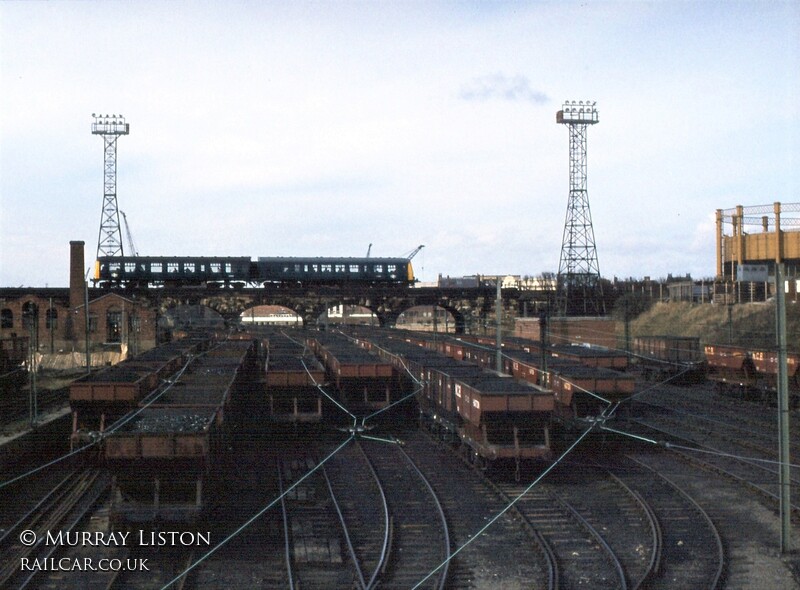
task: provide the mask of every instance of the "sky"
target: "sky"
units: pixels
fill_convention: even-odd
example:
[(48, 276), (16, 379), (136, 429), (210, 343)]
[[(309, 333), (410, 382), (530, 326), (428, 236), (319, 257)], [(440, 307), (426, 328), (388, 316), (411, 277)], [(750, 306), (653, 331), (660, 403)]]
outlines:
[(11, 1), (0, 2), (0, 287), (68, 285), (69, 240), (84, 240), (88, 269), (96, 253), (103, 197), (103, 141), (91, 133), (92, 113), (124, 115), (131, 129), (117, 144), (117, 197), (141, 256), (365, 256), (401, 256), (424, 244), (413, 261), (418, 278), (430, 282), (440, 275), (504, 274), (535, 275), (558, 270), (569, 191), (569, 135), (567, 126), (556, 124), (556, 113), (567, 100), (596, 100), (600, 122), (587, 130), (588, 191), (600, 272), (603, 277), (713, 276), (715, 269), (714, 221), (716, 209), (800, 200), (800, 2), (769, 1), (351, 2)]

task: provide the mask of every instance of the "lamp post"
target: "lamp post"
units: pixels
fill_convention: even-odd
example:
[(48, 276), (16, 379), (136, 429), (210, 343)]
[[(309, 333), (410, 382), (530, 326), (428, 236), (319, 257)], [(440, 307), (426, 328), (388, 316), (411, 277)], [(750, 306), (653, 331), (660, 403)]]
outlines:
[(592, 315), (604, 313), (605, 309), (587, 189), (587, 127), (600, 121), (595, 101), (566, 101), (556, 115), (556, 123), (568, 125), (569, 131), (569, 157), (570, 187), (557, 280), (557, 307), (560, 315)]
[(116, 152), (117, 140), (120, 136), (129, 134), (129, 125), (122, 115), (97, 115), (93, 113), (92, 134), (102, 136), (104, 141), (104, 195), (98, 241), (97, 256), (124, 256), (117, 202), (116, 185), (116, 167), (117, 157)]

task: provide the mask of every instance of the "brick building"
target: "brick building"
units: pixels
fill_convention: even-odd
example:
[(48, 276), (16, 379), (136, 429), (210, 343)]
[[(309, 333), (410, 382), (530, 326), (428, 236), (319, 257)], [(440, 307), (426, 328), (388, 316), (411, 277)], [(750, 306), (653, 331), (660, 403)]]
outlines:
[[(69, 288), (27, 289), (4, 289), (0, 298), (0, 339), (29, 338), (35, 350), (43, 354), (54, 354), (86, 351), (87, 335), (90, 351), (115, 351), (123, 354), (140, 352), (154, 346), (156, 337), (156, 313), (144, 305), (118, 294), (88, 288), (84, 278), (84, 241), (72, 241), (70, 245), (70, 277)], [(87, 297), (89, 302), (87, 315), (86, 304)]]

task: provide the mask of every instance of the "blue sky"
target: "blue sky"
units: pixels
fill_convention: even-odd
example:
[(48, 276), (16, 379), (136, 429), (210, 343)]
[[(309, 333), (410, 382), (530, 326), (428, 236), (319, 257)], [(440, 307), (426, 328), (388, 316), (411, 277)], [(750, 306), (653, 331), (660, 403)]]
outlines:
[(800, 2), (245, 2), (10, 2), (0, 2), (0, 286), (67, 286), (69, 240), (85, 240), (88, 264), (96, 251), (103, 191), (103, 140), (90, 134), (91, 113), (125, 115), (132, 131), (118, 145), (118, 198), (142, 255), (362, 256), (371, 242), (373, 256), (399, 256), (425, 243), (414, 264), (420, 276), (512, 273), (533, 275), (557, 271), (568, 195), (568, 130), (554, 121), (563, 100), (596, 100), (600, 121), (588, 134), (588, 189), (602, 276), (714, 275), (714, 213), (717, 208), (799, 201)]

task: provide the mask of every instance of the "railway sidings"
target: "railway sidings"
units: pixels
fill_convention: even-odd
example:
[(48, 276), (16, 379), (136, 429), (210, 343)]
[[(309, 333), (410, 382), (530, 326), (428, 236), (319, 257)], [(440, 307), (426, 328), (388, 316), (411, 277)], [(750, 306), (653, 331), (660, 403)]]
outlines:
[[(769, 495), (774, 467), (755, 471), (774, 451), (774, 409), (726, 397), (707, 383), (680, 386), (638, 382), (630, 371), (612, 379), (618, 357), (561, 349), (552, 364), (562, 392), (569, 373), (622, 403), (602, 420), (588, 421), (597, 404), (583, 393), (572, 394), (582, 402), (566, 404), (541, 382), (542, 368), (535, 365), (541, 352), (521, 347), (505, 356), (506, 373), (492, 374), (483, 343), (467, 351), (462, 343), (368, 334), (355, 335), (286, 331), (214, 336), (189, 350), (176, 343), (164, 355), (176, 354), (181, 360), (164, 370), (164, 358), (142, 360), (76, 385), (72, 434), (62, 433), (63, 446), (91, 445), (92, 450), (0, 489), (0, 494), (25, 493), (25, 510), (0, 504), (0, 555), (3, 562), (20, 563), (20, 530), (37, 530), (34, 521), (54, 530), (106, 533), (143, 530), (146, 540), (162, 532), (192, 533), (204, 542), (184, 546), (169, 542), (163, 548), (138, 543), (101, 550), (99, 547), (53, 547), (53, 558), (78, 556), (145, 561), (147, 569), (100, 573), (38, 572), (34, 576), (12, 569), (3, 587), (58, 588), (793, 588), (797, 586), (795, 555), (779, 556), (775, 500)], [(575, 434), (590, 428), (593, 431), (562, 458)], [(637, 436), (601, 434), (602, 425)], [(532, 369), (541, 371), (534, 384), (521, 377)], [(577, 361), (596, 373), (567, 367)], [(129, 399), (119, 399), (123, 390), (135, 391)], [(27, 457), (27, 468), (36, 467), (35, 457)], [(643, 440), (670, 441), (660, 447)], [(147, 376), (149, 370), (161, 372), (156, 380)], [(539, 404), (549, 395), (550, 410)]]

